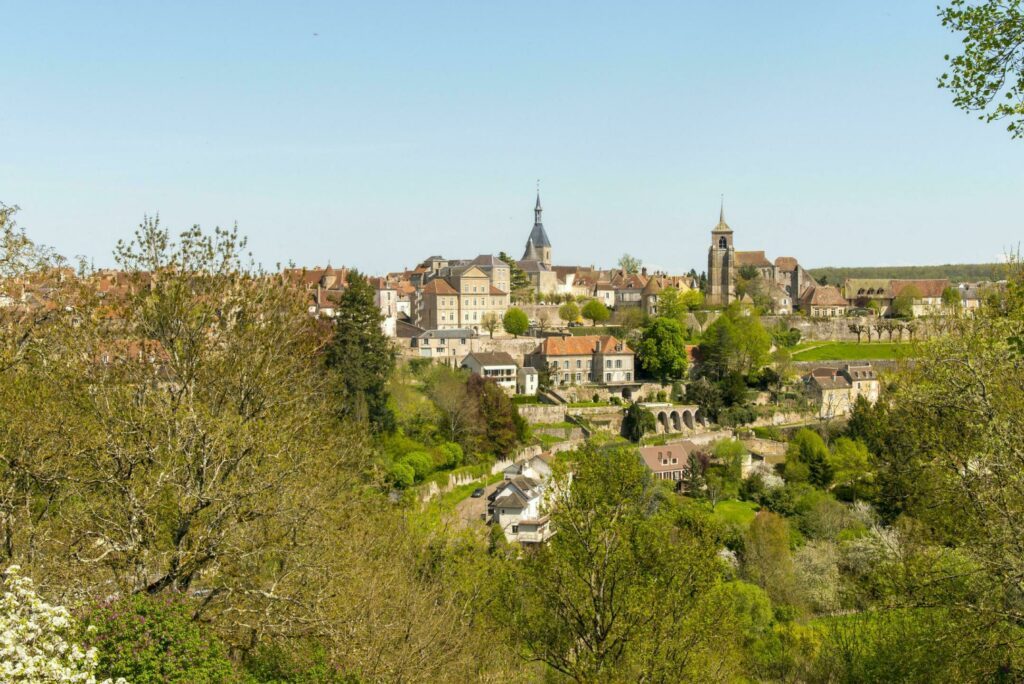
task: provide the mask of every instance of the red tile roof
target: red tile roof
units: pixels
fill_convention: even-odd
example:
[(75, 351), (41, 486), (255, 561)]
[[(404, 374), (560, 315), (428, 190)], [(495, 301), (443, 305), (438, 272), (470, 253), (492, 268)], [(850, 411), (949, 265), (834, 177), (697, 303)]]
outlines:
[(739, 266), (771, 267), (772, 265), (765, 256), (765, 252), (763, 250), (759, 251), (735, 251), (736, 261)]
[[(625, 343), (610, 335), (600, 336), (591, 335), (587, 336), (573, 336), (549, 337), (543, 340), (535, 352), (547, 356), (564, 356), (589, 355), (596, 352), (607, 353), (617, 353), (632, 354), (633, 352)], [(621, 344), (621, 350), (616, 350), (616, 346)]]
[(942, 292), (950, 285), (948, 279), (920, 279), (916, 280), (892, 280), (890, 285), (895, 296), (900, 296), (904, 289), (912, 287), (915, 288), (922, 298), (938, 298), (942, 296)]

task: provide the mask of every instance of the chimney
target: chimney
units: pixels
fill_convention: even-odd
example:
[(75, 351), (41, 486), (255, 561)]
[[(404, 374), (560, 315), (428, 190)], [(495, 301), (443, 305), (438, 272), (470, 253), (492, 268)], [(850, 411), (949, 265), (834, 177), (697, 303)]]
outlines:
[(647, 274), (647, 268), (645, 265), (641, 270), (641, 275), (646, 276)]

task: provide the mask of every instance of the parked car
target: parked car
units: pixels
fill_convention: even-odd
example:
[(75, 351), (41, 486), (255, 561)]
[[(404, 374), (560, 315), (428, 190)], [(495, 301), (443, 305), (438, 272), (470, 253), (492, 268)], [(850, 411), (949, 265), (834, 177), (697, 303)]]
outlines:
[(474, 498), (479, 498), (483, 496), (485, 492), (485, 488), (477, 488), (472, 492), (471, 497)]

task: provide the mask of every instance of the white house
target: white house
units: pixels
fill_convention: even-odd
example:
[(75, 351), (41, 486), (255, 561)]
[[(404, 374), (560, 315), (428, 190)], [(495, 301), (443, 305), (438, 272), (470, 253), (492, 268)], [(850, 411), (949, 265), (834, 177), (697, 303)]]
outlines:
[(463, 359), (461, 366), (488, 380), (492, 380), (509, 393), (515, 393), (517, 389), (517, 374), (518, 366), (513, 358), (507, 352), (472, 352)]
[(553, 535), (548, 515), (542, 513), (545, 485), (540, 481), (521, 475), (515, 475), (499, 484), (496, 490), (488, 498), (488, 518), (491, 523), (500, 526), (508, 541), (524, 544), (541, 544)]
[(551, 466), (551, 462), (552, 456), (548, 451), (523, 460), (509, 466), (503, 471), (504, 479), (509, 480), (517, 476), (524, 476), (542, 483), (546, 483), (550, 478), (553, 472)]
[(521, 395), (527, 395), (531, 396), (536, 395), (539, 388), (539, 375), (536, 369), (531, 367), (518, 367), (516, 381), (516, 392)]

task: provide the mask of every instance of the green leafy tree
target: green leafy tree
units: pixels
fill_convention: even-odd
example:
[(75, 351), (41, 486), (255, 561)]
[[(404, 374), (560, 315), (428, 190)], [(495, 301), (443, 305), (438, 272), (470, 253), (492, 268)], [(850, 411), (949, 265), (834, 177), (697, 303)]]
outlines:
[(643, 331), (636, 353), (642, 369), (650, 375), (665, 383), (684, 377), (687, 369), (687, 354), (685, 336), (679, 323), (676, 319), (658, 317)]
[(642, 264), (641, 260), (627, 253), (621, 256), (618, 261), (618, 268), (629, 274), (633, 274), (637, 273), (641, 270)]
[(911, 285), (903, 288), (900, 293), (893, 299), (891, 307), (891, 315), (900, 318), (914, 318), (914, 312), (913, 308), (915, 301), (921, 299), (922, 295), (920, 291), (915, 286)]
[(795, 605), (799, 603), (799, 594), (796, 569), (790, 549), (790, 535), (789, 526), (785, 518), (774, 513), (764, 511), (758, 513), (750, 525), (744, 539), (743, 570), (746, 578), (766, 591), (773, 602), (782, 604)]
[[(657, 489), (633, 447), (601, 450), (591, 445), (572, 454), (575, 476), (571, 485), (558, 486), (551, 516), (559, 531), (549, 542), (524, 558), (521, 572), (510, 577), (506, 589), (506, 612), (529, 655), (574, 681), (724, 681), (737, 676), (737, 654), (733, 647), (735, 623), (721, 602), (705, 600), (719, 574), (713, 537), (695, 520), (685, 532), (677, 526), (678, 517), (671, 507), (658, 506)], [(566, 481), (567, 472), (560, 468), (557, 481)]]
[(737, 307), (731, 306), (712, 323), (704, 333), (700, 346), (701, 374), (715, 380), (723, 378), (731, 371), (747, 374), (764, 366), (768, 363), (771, 340), (757, 316), (746, 315)]
[(938, 78), (939, 87), (952, 91), (954, 105), (967, 112), (978, 113), (978, 119), (988, 122), (1008, 120), (1007, 129), (1013, 138), (1024, 138), (1024, 13), (1018, 1), (988, 0), (969, 3), (965, 0), (952, 0), (947, 6), (938, 10), (942, 25), (954, 33), (962, 34), (963, 53), (954, 56), (944, 55), (951, 70)]
[(952, 310), (960, 307), (961, 303), (961, 298), (959, 290), (955, 287), (951, 286), (947, 286), (942, 293), (942, 302), (944, 306)]
[(574, 323), (580, 318), (580, 310), (578, 305), (574, 302), (567, 302), (560, 306), (558, 312), (559, 318), (567, 323)]
[(821, 437), (814, 431), (803, 427), (794, 435), (787, 448), (786, 457), (785, 475), (787, 480), (797, 482), (807, 481), (819, 487), (826, 488), (831, 484), (834, 474), (829, 451)]
[(97, 648), (98, 658), (97, 675), (112, 678), (122, 677), (131, 683), (152, 684), (167, 682), (221, 682), (235, 680), (235, 672), (224, 645), (192, 618), (192, 607), (183, 599), (170, 596), (153, 597), (143, 594), (136, 594), (111, 603), (102, 604), (92, 609), (83, 621), (86, 644)]
[(636, 403), (632, 403), (626, 410), (623, 419), (623, 433), (629, 439), (634, 442), (639, 442), (646, 433), (656, 431), (656, 419), (652, 413)]
[(338, 381), (338, 405), (340, 415), (362, 422), (367, 422), (375, 431), (391, 431), (394, 426), (394, 416), (388, 406), (387, 382), (395, 367), (396, 351), (381, 329), (383, 318), (379, 308), (374, 301), (374, 290), (363, 275), (354, 270), (349, 272), (347, 286), (339, 300), (333, 338), (326, 351), (326, 362)]
[(839, 437), (832, 445), (829, 462), (834, 474), (833, 480), (837, 488), (842, 487), (849, 488), (854, 499), (870, 485), (871, 475), (870, 455), (864, 442), (846, 437)]
[(529, 321), (527, 315), (523, 310), (516, 307), (512, 307), (508, 309), (503, 318), (503, 326), (506, 332), (513, 334), (516, 337), (526, 333), (529, 327)]
[(721, 391), (718, 386), (712, 383), (706, 378), (701, 378), (688, 384), (686, 391), (686, 402), (698, 405), (705, 416), (712, 421), (717, 421), (720, 412), (724, 405)]
[(592, 325), (596, 325), (600, 322), (607, 321), (610, 317), (610, 313), (607, 307), (600, 301), (596, 299), (592, 299), (583, 306), (581, 313), (583, 317), (591, 320)]
[(737, 440), (733, 439), (719, 440), (714, 447), (713, 454), (716, 461), (725, 466), (725, 474), (729, 482), (738, 485), (742, 479), (742, 465), (744, 460), (747, 455), (747, 451), (743, 444)]

